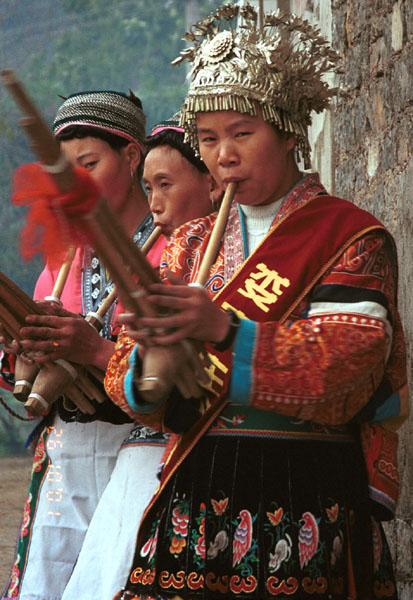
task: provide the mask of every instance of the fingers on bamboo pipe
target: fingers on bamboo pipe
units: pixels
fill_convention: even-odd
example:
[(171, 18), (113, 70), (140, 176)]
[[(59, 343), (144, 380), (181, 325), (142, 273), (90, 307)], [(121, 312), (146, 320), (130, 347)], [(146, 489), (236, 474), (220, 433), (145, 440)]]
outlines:
[(193, 370), (196, 380), (200, 382), (201, 385), (208, 385), (210, 381), (210, 378), (204, 367), (209, 365), (209, 358), (204, 348), (195, 341), (185, 339), (180, 341), (180, 343), (187, 358), (188, 363)]
[(182, 394), (185, 398), (200, 398), (203, 394), (203, 390), (199, 385), (197, 379), (193, 366), (189, 361), (185, 360), (180, 366), (176, 377), (175, 382), (178, 388)]
[(168, 393), (172, 385), (173, 358), (170, 349), (162, 346), (150, 346), (146, 351), (142, 369), (142, 374), (138, 382), (138, 390), (146, 402), (157, 403), (164, 396)]
[(177, 365), (177, 348), (175, 345), (170, 347), (152, 346), (147, 349), (143, 365), (143, 371), (138, 383), (138, 388), (139, 392), (147, 402), (155, 403), (168, 393), (174, 384), (176, 385), (185, 398), (196, 397), (200, 397), (203, 393), (197, 382), (193, 367), (188, 361), (186, 356)]
[(151, 346), (147, 349), (144, 360), (142, 374), (137, 384), (139, 392), (147, 402), (155, 403), (161, 400), (162, 397), (166, 396), (175, 383), (185, 398), (199, 396), (200, 390), (195, 379), (193, 371), (187, 366), (185, 358), (183, 364), (177, 364), (177, 348), (175, 345), (170, 347), (156, 346)]
[(105, 372), (98, 368), (92, 365), (87, 365), (87, 370), (95, 379), (101, 383), (103, 383), (105, 378)]

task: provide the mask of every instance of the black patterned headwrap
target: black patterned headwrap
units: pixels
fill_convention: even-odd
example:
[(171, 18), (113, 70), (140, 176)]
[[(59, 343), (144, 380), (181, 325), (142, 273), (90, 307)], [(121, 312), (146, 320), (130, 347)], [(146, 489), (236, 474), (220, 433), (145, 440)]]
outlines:
[(53, 131), (56, 136), (69, 126), (80, 125), (96, 127), (127, 139), (138, 144), (145, 153), (145, 129), (146, 119), (142, 109), (130, 98), (122, 93), (111, 91), (87, 91), (70, 95), (59, 108), (53, 126)]

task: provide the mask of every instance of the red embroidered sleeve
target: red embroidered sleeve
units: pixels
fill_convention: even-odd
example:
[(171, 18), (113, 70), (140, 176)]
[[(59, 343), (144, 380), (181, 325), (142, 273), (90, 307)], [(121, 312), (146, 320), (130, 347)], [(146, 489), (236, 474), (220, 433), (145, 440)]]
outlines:
[[(256, 347), (252, 363), (252, 384), (250, 404), (264, 410), (272, 410), (283, 414), (330, 424), (340, 424), (349, 421), (368, 401), (382, 380), (393, 339), (391, 322), (398, 323), (395, 308), (394, 278), (389, 254), (385, 246), (385, 236), (375, 234), (366, 236), (352, 245), (312, 292), (306, 303), (306, 318), (299, 318), (286, 325), (268, 322), (258, 326)], [(401, 343), (397, 334), (395, 343)]]
[(162, 430), (162, 425), (164, 409), (163, 406), (149, 414), (143, 415), (136, 413), (130, 406), (127, 400), (124, 387), (125, 378), (129, 368), (129, 359), (136, 342), (121, 332), (118, 337), (114, 353), (109, 361), (105, 376), (105, 390), (114, 403), (133, 419), (136, 420), (157, 430)]

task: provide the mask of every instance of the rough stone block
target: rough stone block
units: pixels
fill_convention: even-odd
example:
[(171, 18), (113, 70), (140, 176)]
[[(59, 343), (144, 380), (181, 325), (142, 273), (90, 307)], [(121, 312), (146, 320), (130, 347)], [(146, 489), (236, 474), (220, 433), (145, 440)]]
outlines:
[(390, 129), (386, 131), (383, 139), (381, 157), (381, 163), (380, 167), (383, 172), (385, 172), (390, 169), (394, 168), (395, 164), (395, 146), (394, 142), (395, 134), (394, 129)]
[(392, 546), (392, 554), (397, 578), (402, 581), (411, 576), (412, 570), (412, 548), (413, 530), (412, 523), (397, 518), (385, 526), (386, 535)]
[(372, 141), (366, 140), (367, 150), (368, 154), (367, 163), (367, 173), (369, 178), (372, 179), (375, 175), (377, 171), (380, 161), (380, 148), (379, 143), (377, 139), (373, 139)]
[(387, 63), (387, 50), (385, 44), (384, 38), (380, 37), (371, 47), (370, 62), (370, 75), (374, 77), (379, 77), (383, 75), (386, 63)]
[(358, 141), (364, 142), (366, 127), (367, 118), (366, 103), (364, 97), (360, 94), (355, 100), (353, 108), (354, 134), (355, 139)]
[(391, 28), (392, 44), (392, 48), (394, 52), (400, 52), (403, 47), (403, 21), (401, 7), (399, 3), (397, 3), (393, 6)]
[(407, 64), (401, 60), (396, 61), (394, 71), (394, 90), (397, 90), (397, 98), (398, 102), (396, 108), (398, 110), (402, 110), (412, 101), (413, 77), (413, 72), (408, 70), (413, 68), (413, 60), (409, 60)]
[(398, 585), (399, 600), (412, 600), (413, 598), (413, 583), (402, 583)]
[(365, 59), (364, 52), (360, 45), (351, 47), (349, 51), (347, 56), (346, 73), (345, 77), (346, 85), (351, 89), (360, 89), (362, 82), (362, 64)]

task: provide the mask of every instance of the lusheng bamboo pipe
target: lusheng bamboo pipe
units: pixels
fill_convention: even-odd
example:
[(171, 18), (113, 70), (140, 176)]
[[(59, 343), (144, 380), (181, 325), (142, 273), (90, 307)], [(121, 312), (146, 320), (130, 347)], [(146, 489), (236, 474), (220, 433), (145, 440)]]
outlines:
[[(0, 317), (5, 329), (9, 336), (20, 342), (20, 329), (25, 323), (25, 317), (30, 314), (44, 314), (37, 304), (28, 296), (11, 280), (4, 273), (0, 273)], [(67, 361), (60, 361), (59, 365), (52, 362), (46, 364), (39, 372), (34, 381), (32, 393), (42, 395), (39, 387), (47, 371), (54, 374), (53, 378), (61, 385), (61, 376), (64, 375), (69, 381), (73, 380), (73, 367), (66, 367), (70, 364), (61, 365)], [(39, 416), (45, 412), (45, 402), (43, 397), (40, 399), (36, 396), (31, 399), (29, 395), (29, 399), (25, 405), (28, 411), (35, 416)], [(94, 407), (87, 399), (82, 397), (82, 405), (86, 410), (86, 412), (94, 412)], [(100, 392), (96, 387), (97, 391), (96, 397)]]
[[(145, 397), (147, 401), (155, 400), (168, 392), (165, 382), (171, 379), (170, 374), (174, 367), (174, 363), (169, 357), (168, 353), (159, 346), (152, 346), (146, 350), (142, 368), (142, 374), (137, 385), (139, 390)], [(202, 396), (203, 392), (197, 382), (208, 387), (209, 377), (203, 367), (208, 365), (209, 361), (203, 343), (193, 340), (183, 340), (180, 344), (176, 344), (177, 351), (181, 350), (188, 359), (182, 366), (185, 373), (183, 381), (191, 383), (194, 378), (190, 376), (189, 369), (193, 371), (195, 375), (196, 385), (181, 386), (180, 390), (186, 398)], [(230, 182), (226, 189), (214, 227), (196, 279), (195, 285), (204, 287), (207, 282), (211, 267), (218, 254), (236, 189), (236, 182)]]
[[(37, 416), (41, 415), (52, 402), (63, 393), (83, 412), (91, 414), (95, 412), (93, 406), (84, 396), (103, 402), (104, 397), (101, 391), (79, 365), (75, 365), (61, 360), (55, 362), (56, 367), (54, 371), (47, 369), (44, 374), (41, 369), (34, 383), (25, 406), (30, 413)], [(99, 331), (103, 325), (103, 318), (117, 297), (117, 291), (116, 286), (95, 313), (90, 313), (85, 319)], [(144, 253), (148, 252), (162, 233), (160, 226), (154, 230), (142, 249)], [(87, 371), (102, 383), (104, 379), (104, 373), (98, 369), (89, 366)], [(56, 378), (60, 383), (59, 389), (55, 385)]]
[[(112, 290), (102, 303), (96, 312), (92, 312), (87, 314), (85, 319), (99, 331), (103, 326), (104, 323), (103, 318), (118, 296), (118, 290), (117, 292), (116, 284)], [(141, 252), (145, 255), (149, 252), (159, 238), (162, 233), (162, 227), (156, 226), (146, 241), (141, 248)]]
[(217, 256), (226, 226), (230, 210), (236, 190), (237, 184), (236, 182), (230, 182), (227, 187), (219, 210), (217, 218), (200, 267), (196, 278), (195, 283), (204, 287), (207, 282), (211, 267)]
[(68, 251), (64, 261), (60, 269), (53, 288), (51, 295), (45, 297), (45, 300), (51, 301), (55, 302), (60, 305), (62, 304), (60, 299), (64, 289), (71, 268), (76, 252), (76, 247), (71, 247)]
[[(154, 306), (147, 302), (145, 290), (150, 285), (160, 281), (150, 265), (116, 221), (116, 216), (106, 202), (102, 200), (92, 214), (85, 217), (94, 245), (114, 279), (116, 274), (116, 283), (125, 308), (137, 316), (157, 317), (158, 313)], [(197, 376), (203, 378), (206, 385), (208, 376), (202, 368), (196, 347), (187, 353), (181, 343), (167, 348), (153, 345), (150, 342), (145, 354), (144, 369), (141, 379), (136, 383), (139, 391), (147, 402), (157, 402), (166, 392), (175, 383), (185, 397), (199, 397), (203, 395), (203, 391), (197, 382)], [(189, 364), (180, 364), (177, 371), (176, 356), (182, 355), (183, 350)], [(136, 274), (142, 287), (138, 288), (131, 277), (131, 273), (125, 265), (130, 265), (132, 273)], [(112, 251), (113, 246), (117, 249), (116, 253)]]
[[(26, 402), (31, 391), (35, 380), (39, 372), (39, 367), (34, 363), (28, 364), (21, 359), (20, 355), (17, 354), (15, 368), (15, 383), (13, 391), (14, 396), (21, 402)], [(60, 298), (64, 288), (76, 252), (76, 248), (70, 248), (57, 276), (51, 295), (46, 297), (45, 300), (49, 300), (61, 305)], [(28, 354), (28, 358), (33, 358), (34, 354)]]
[[(102, 303), (96, 312), (87, 313), (86, 320), (99, 331), (103, 326), (104, 323), (103, 318), (106, 313), (110, 308), (119, 295), (115, 284), (113, 289)], [(162, 228), (158, 226), (154, 228), (154, 229), (147, 240), (141, 248), (141, 252), (145, 255), (150, 251), (162, 233)], [(104, 372), (97, 368), (89, 365), (88, 370), (94, 378), (103, 383), (104, 379)]]
[(37, 108), (18, 81), (12, 70), (2, 70), (1, 75), (4, 84), (21, 110), (25, 118), (22, 119), (21, 124), (31, 140), (35, 141), (35, 151), (46, 167), (55, 167), (58, 163), (62, 167), (52, 174), (60, 190), (65, 193), (71, 189), (73, 184), (72, 170), (70, 165), (61, 152), (59, 144), (55, 137), (52, 135)]
[[(115, 281), (123, 304), (126, 308), (138, 316), (144, 314), (149, 315), (153, 314), (153, 308), (143, 298), (145, 292), (137, 287), (131, 276), (131, 272), (124, 264), (129, 264), (131, 240), (125, 242), (126, 234), (122, 233), (122, 239), (119, 243), (124, 261), (119, 257), (117, 252), (108, 247), (108, 240), (111, 236), (112, 227), (117, 220), (108, 208), (103, 198), (101, 203), (92, 213), (82, 219), (82, 223), (99, 255)], [(3, 71), (2, 76), (7, 87), (21, 108), (26, 117), (23, 121), (23, 125), (32, 143), (33, 148), (48, 171), (55, 180), (62, 192), (68, 192), (73, 186), (74, 182), (72, 169), (69, 163), (65, 160), (55, 139), (49, 131), (33, 103), (11, 71)], [(200, 390), (198, 395), (202, 395), (202, 391), (197, 384), (192, 370), (182, 366), (180, 370), (174, 369), (173, 378), (169, 385), (176, 384), (184, 395), (192, 395), (195, 388)], [(149, 266), (142, 263), (142, 256), (135, 245), (132, 252), (136, 253), (139, 270), (136, 274), (141, 281), (157, 276), (148, 272)], [(199, 359), (197, 352), (191, 352), (188, 359), (192, 362)], [(187, 383), (182, 377), (183, 370), (190, 373), (190, 379)], [(102, 230), (98, 222), (106, 222), (109, 226), (109, 230)], [(150, 393), (151, 401), (156, 401), (156, 394)], [(54, 209), (59, 210), (59, 206), (55, 204)], [(171, 354), (177, 349), (171, 348)], [(158, 388), (155, 381), (154, 389)], [(134, 257), (131, 264), (135, 264)], [(207, 376), (201, 369), (203, 376)], [(177, 347), (182, 349), (182, 345)]]
[[(37, 304), (22, 291), (15, 283), (2, 273), (0, 273), (0, 319), (6, 331), (11, 338), (20, 342), (20, 328), (24, 325), (26, 316), (30, 314), (43, 314)], [(17, 355), (15, 369), (15, 384), (13, 392), (18, 400), (24, 402), (29, 394), (33, 381), (38, 371), (38, 367), (25, 364)]]

